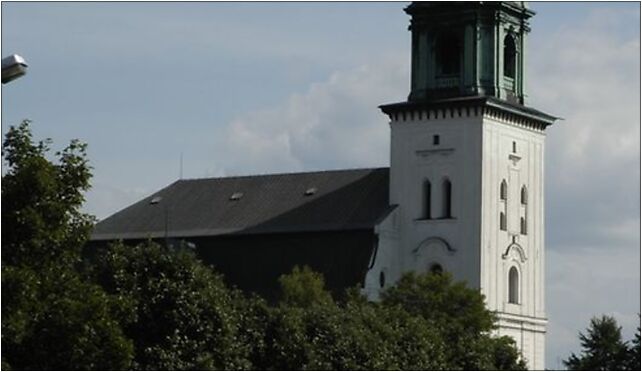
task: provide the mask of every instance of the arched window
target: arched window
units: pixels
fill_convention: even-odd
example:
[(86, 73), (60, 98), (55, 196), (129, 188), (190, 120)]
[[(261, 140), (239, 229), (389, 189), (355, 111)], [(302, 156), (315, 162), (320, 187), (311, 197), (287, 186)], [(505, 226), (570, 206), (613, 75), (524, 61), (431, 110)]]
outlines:
[(502, 180), (502, 182), (500, 186), (500, 199), (505, 201), (506, 199), (507, 201), (507, 184), (506, 180)]
[(430, 272), (433, 274), (439, 274), (443, 273), (443, 269), (441, 265), (439, 263), (435, 263), (430, 266)]
[(515, 78), (516, 62), (516, 48), (514, 39), (511, 35), (507, 35), (504, 39), (504, 76), (511, 78)]
[(520, 222), (520, 232), (522, 235), (526, 235), (527, 234), (527, 230), (526, 221), (525, 217), (521, 217)]
[(445, 75), (458, 75), (460, 72), (460, 41), (458, 36), (452, 32), (444, 32), (437, 38), (436, 45), (436, 60), (438, 73)]
[(424, 201), (423, 206), (423, 215), (425, 219), (431, 219), (431, 184), (429, 180), (425, 180), (423, 186)]
[(526, 205), (528, 200), (527, 194), (527, 190), (526, 186), (523, 186), (521, 190), (521, 195), (520, 200), (521, 198), (521, 204)]
[(443, 180), (442, 187), (442, 218), (451, 218), (452, 216), (452, 187), (451, 183), (448, 178)]
[(500, 222), (499, 220), (500, 226), (500, 230), (505, 231), (507, 228), (506, 220), (506, 216), (504, 212), (500, 212)]
[(514, 304), (519, 304), (519, 275), (517, 270), (515, 267), (511, 267), (509, 271), (509, 275), (508, 282), (509, 280), (508, 302)]

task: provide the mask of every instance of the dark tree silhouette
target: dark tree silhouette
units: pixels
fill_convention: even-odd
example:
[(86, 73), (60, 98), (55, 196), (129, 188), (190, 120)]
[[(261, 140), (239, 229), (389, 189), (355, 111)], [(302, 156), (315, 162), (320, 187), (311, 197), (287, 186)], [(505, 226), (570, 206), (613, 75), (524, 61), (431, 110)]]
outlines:
[[(564, 365), (570, 370), (630, 370), (630, 351), (626, 343), (622, 339), (621, 328), (613, 317), (604, 315), (599, 318), (596, 317), (591, 319), (589, 327), (584, 334), (580, 332), (579, 337), (582, 347), (582, 351), (579, 356), (573, 352), (568, 359), (563, 361)], [(639, 353), (639, 341), (637, 349)], [(638, 355), (638, 367), (639, 365), (639, 354)]]

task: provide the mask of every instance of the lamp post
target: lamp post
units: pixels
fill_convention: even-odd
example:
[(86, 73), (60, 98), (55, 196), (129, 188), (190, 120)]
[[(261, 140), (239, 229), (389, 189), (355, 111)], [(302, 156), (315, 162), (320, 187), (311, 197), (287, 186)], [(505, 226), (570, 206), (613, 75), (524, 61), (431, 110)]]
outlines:
[(27, 70), (27, 64), (24, 58), (14, 53), (13, 55), (3, 58), (1, 62), (2, 72), (2, 77), (1, 79), (3, 85), (22, 76), (26, 74)]

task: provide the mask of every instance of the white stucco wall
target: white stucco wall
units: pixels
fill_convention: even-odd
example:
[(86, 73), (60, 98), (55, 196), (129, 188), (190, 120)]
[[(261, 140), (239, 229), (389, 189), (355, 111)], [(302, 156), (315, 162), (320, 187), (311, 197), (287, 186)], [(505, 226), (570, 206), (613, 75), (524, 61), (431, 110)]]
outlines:
[[(509, 117), (471, 109), (408, 113), (396, 116), (391, 122), (390, 203), (398, 206), (378, 227), (379, 245), (376, 261), (366, 280), (366, 291), (371, 298), (377, 298), (380, 271), (385, 271), (386, 285), (394, 283), (404, 271), (427, 272), (435, 262), (473, 288), (479, 288), (486, 298), (488, 308), (499, 315), (499, 335), (509, 335), (514, 339), (531, 369), (544, 369), (545, 315), (544, 288), (544, 190), (543, 174), (545, 133)], [(446, 177), (452, 184), (452, 218), (439, 218), (443, 200), (441, 186)], [(519, 272), (519, 304), (508, 303), (508, 272), (513, 265)], [(431, 219), (426, 219), (424, 208), (424, 180), (431, 181)], [(507, 201), (501, 201), (499, 193), (502, 179), (508, 183)], [(499, 211), (506, 212), (507, 231), (500, 230)], [(527, 187), (527, 203), (522, 205), (520, 195), (522, 185)], [(526, 218), (526, 235), (520, 232), (520, 217)], [(439, 135), (439, 144), (434, 144), (434, 135)], [(517, 149), (513, 153), (513, 141)]]
[[(544, 369), (544, 350), (546, 317), (545, 313), (544, 278), (544, 143), (545, 137), (543, 132), (525, 125), (519, 125), (506, 118), (486, 116), (483, 122), (482, 204), (481, 289), (486, 296), (488, 308), (497, 312), (502, 326), (499, 333), (514, 336), (530, 368)], [(511, 267), (516, 267), (519, 273), (519, 304), (508, 303), (508, 274)], [(500, 183), (506, 179), (508, 186), (508, 201), (500, 202)], [(506, 211), (507, 231), (499, 229), (499, 215), (502, 210)], [(527, 204), (521, 204), (521, 190), (524, 185), (527, 191)], [(520, 233), (520, 221), (522, 217), (526, 218), (526, 234)], [(517, 150), (513, 153), (513, 141)], [(512, 320), (509, 328), (507, 318)]]
[[(425, 273), (433, 263), (438, 263), (446, 270), (451, 272), (460, 280), (465, 280), (471, 287), (479, 287), (480, 274), (479, 257), (480, 220), (481, 158), (482, 147), (481, 136), (482, 131), (481, 116), (473, 113), (452, 117), (441, 112), (433, 112), (429, 119), (426, 115), (391, 122), (391, 168), (390, 203), (398, 205), (400, 239), (399, 258), (401, 271), (414, 270)], [(442, 205), (442, 184), (445, 177), (450, 180), (452, 187), (452, 218), (443, 219), (439, 218)], [(423, 212), (423, 185), (425, 180), (429, 180), (432, 186), (431, 199), (431, 219), (425, 219)], [(439, 135), (439, 145), (432, 144), (434, 135)]]
[[(386, 216), (375, 228), (375, 233), (378, 238), (378, 243), (371, 261), (372, 266), (368, 272), (365, 280), (364, 291), (368, 298), (372, 300), (378, 300), (380, 291), (384, 288), (393, 284), (398, 280), (402, 271), (399, 266), (398, 256), (399, 246), (399, 224), (398, 211), (396, 208)], [(382, 271), (384, 275), (384, 286), (382, 287), (380, 278)]]

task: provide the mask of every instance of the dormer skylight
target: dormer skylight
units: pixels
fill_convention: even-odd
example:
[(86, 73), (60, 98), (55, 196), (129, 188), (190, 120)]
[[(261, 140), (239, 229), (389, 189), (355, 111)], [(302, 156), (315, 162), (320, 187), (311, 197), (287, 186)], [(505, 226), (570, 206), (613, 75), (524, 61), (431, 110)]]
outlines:
[(162, 199), (162, 197), (160, 196), (155, 196), (150, 200), (149, 204), (154, 205), (154, 204), (158, 204)]
[(315, 187), (311, 187), (306, 190), (304, 194), (305, 196), (309, 196), (313, 195), (317, 192), (317, 188)]
[(229, 200), (235, 201), (240, 200), (243, 196), (244, 194), (241, 192), (236, 192), (231, 195)]

